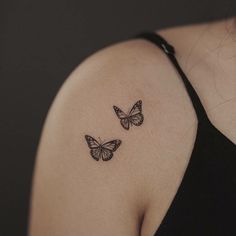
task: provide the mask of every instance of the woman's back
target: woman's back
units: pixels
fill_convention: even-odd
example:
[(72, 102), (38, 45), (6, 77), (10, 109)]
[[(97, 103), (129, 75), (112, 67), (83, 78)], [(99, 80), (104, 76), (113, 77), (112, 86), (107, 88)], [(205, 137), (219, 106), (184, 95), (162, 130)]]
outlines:
[[(166, 214), (182, 181), (194, 147), (198, 120), (192, 102), (181, 78), (163, 51), (153, 44), (141, 38), (136, 38), (106, 48), (88, 58), (75, 70), (60, 91), (50, 111), (43, 133), (38, 153), (32, 204), (31, 235), (118, 235), (153, 235)], [(236, 60), (232, 51), (234, 46), (233, 39), (236, 35), (227, 33), (224, 23), (218, 22), (210, 24), (193, 25), (160, 30), (156, 32), (163, 36), (175, 49), (178, 61), (200, 98), (210, 120), (232, 142), (232, 149), (235, 149), (236, 137), (236, 85), (235, 68)], [(90, 155), (88, 146), (84, 138), (86, 134), (103, 140), (118, 139), (123, 141), (110, 161), (95, 161)], [(133, 126), (128, 130), (123, 129), (112, 108), (114, 104), (126, 111), (138, 100), (142, 100), (143, 123), (139, 126)]]

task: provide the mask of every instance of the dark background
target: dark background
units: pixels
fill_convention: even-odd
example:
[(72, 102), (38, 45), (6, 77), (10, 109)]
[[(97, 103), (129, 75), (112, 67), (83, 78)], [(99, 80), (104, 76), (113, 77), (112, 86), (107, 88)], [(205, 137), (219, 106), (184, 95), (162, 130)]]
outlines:
[(0, 236), (17, 236), (26, 235), (27, 223), (27, 214), (29, 210), (29, 197), (36, 150), (42, 126), (49, 108), (58, 90), (71, 71), (85, 58), (97, 50), (109, 44), (125, 39), (142, 30), (155, 30), (165, 27), (224, 18), (231, 15), (236, 14), (236, 1), (210, 0), (180, 0), (176, 1), (166, 0), (139, 1), (135, 0), (117, 1), (107, 0), (93, 1), (65, 0), (27, 0), (15, 1), (8, 0), (1, 2), (0, 11), (1, 22), (0, 33), (0, 171)]

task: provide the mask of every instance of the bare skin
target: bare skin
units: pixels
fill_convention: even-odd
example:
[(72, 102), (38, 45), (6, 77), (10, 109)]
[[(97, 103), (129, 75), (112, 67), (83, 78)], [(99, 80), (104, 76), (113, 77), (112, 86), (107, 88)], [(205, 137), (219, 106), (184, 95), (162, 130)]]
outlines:
[[(150, 42), (140, 39), (132, 39), (112, 45), (100, 50), (86, 59), (74, 70), (60, 90), (49, 112), (43, 131), (37, 155), (32, 196), (29, 232), (31, 236), (65, 236), (89, 236), (93, 235), (108, 236), (152, 236), (160, 224), (178, 188), (188, 163), (196, 136), (197, 118), (191, 102), (181, 79), (163, 52)], [(210, 119), (215, 126), (236, 144), (236, 83), (236, 43), (235, 20), (231, 18), (226, 21), (181, 26), (155, 31), (164, 36), (175, 48), (177, 59), (200, 97)], [(121, 139), (122, 143), (109, 161), (97, 161), (92, 158), (84, 138), (87, 133), (102, 140)], [(129, 112), (130, 104), (142, 99), (144, 120), (142, 126), (134, 126), (128, 131), (122, 128), (113, 110), (113, 104)]]

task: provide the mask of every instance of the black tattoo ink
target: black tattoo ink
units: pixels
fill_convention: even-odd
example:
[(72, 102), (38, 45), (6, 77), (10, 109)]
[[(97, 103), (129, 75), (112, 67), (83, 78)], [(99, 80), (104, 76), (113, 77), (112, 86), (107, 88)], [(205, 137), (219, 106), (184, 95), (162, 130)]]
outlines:
[(121, 143), (121, 140), (117, 139), (113, 140), (103, 143), (99, 142), (95, 139), (92, 137), (88, 135), (85, 135), (85, 138), (90, 149), (90, 153), (93, 158), (97, 161), (102, 158), (103, 161), (107, 161), (111, 159), (113, 156), (113, 152), (117, 150)]
[(128, 114), (128, 115), (124, 113), (121, 109), (116, 106), (113, 106), (113, 108), (117, 116), (120, 120), (120, 122), (123, 128), (127, 130), (129, 130), (129, 127), (133, 125), (138, 126), (139, 126), (143, 123), (144, 119), (144, 117), (142, 113), (142, 101), (140, 100), (134, 104), (132, 108)]

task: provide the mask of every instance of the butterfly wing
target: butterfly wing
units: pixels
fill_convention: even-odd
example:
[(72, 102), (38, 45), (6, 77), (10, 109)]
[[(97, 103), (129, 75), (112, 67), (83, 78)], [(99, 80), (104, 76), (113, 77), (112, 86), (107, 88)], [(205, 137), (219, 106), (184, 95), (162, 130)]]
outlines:
[(124, 129), (125, 128), (127, 131), (129, 128), (129, 121), (128, 117), (121, 109), (116, 106), (113, 106), (113, 108), (116, 114), (120, 120), (120, 122)]
[(85, 138), (90, 149), (91, 149), (90, 152), (91, 156), (97, 161), (101, 158), (102, 150), (99, 143), (92, 137), (88, 135), (85, 135)]
[(123, 119), (127, 117), (127, 116), (121, 109), (116, 106), (113, 106), (113, 108), (115, 112), (118, 117), (118, 118)]
[(139, 126), (143, 123), (144, 117), (142, 113), (137, 113), (139, 114), (136, 114), (132, 116), (129, 117), (129, 119), (130, 123), (136, 125), (134, 126)]
[(130, 124), (129, 119), (127, 118), (123, 118), (125, 119), (121, 119), (120, 122), (123, 128), (127, 130), (129, 130)]
[(129, 121), (132, 125), (133, 124), (137, 126), (139, 126), (143, 123), (144, 117), (142, 113), (141, 114), (142, 110), (142, 101), (140, 100), (136, 102), (132, 108), (129, 114)]
[(102, 153), (102, 149), (100, 148), (94, 148), (90, 150), (90, 153), (93, 158), (97, 161), (99, 161), (100, 157), (101, 159)]
[(120, 145), (121, 144), (121, 140), (114, 140), (107, 142), (103, 144), (102, 143), (101, 150), (102, 148), (101, 153), (101, 157), (103, 160), (104, 161), (110, 160), (113, 156), (113, 152), (117, 150), (117, 149)]
[(103, 161), (107, 161), (111, 159), (113, 156), (113, 155), (112, 151), (111, 151), (107, 149), (102, 149), (101, 157)]
[(85, 138), (90, 149), (97, 148), (99, 147), (99, 142), (98, 144), (97, 140), (92, 137), (88, 135), (85, 135)]
[(120, 145), (121, 144), (121, 140), (116, 139), (118, 140), (114, 140), (104, 143), (103, 145), (102, 143), (102, 148), (104, 148), (114, 152), (114, 150), (115, 152)]
[(129, 116), (132, 116), (142, 112), (142, 101), (140, 100), (136, 102), (133, 106), (129, 113)]

